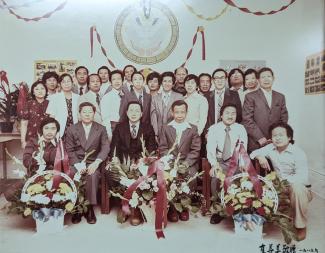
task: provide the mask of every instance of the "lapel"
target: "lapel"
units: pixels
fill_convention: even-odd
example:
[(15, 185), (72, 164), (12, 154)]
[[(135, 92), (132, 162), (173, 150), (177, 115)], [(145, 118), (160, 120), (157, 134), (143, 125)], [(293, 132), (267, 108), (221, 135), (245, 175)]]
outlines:
[(160, 115), (163, 115), (163, 104), (162, 93), (160, 93), (156, 95), (156, 101), (158, 106), (158, 110)]
[(176, 129), (173, 127), (169, 125), (167, 125), (166, 132), (166, 133), (169, 137), (169, 140), (170, 138), (172, 142), (172, 146), (175, 142), (176, 140)]
[(192, 128), (188, 128), (183, 131), (179, 145), (179, 149), (181, 149), (181, 148), (186, 141), (188, 137), (189, 133), (190, 135), (191, 129)]
[(79, 137), (80, 143), (84, 150), (86, 150), (87, 145), (85, 133), (84, 129), (81, 122), (80, 121), (77, 125), (77, 135), (79, 135)]
[(173, 91), (172, 90), (170, 96), (167, 106), (167, 111), (168, 113), (172, 105), (175, 100), (175, 92)]
[(210, 116), (212, 120), (212, 122), (214, 122), (215, 116), (215, 91), (211, 91), (209, 95), (209, 106)]
[(143, 129), (144, 131), (143, 127), (144, 129), (144, 126), (140, 120), (140, 122), (139, 127), (137, 135), (137, 140), (138, 138), (141, 143), (140, 137), (141, 138), (144, 133)]
[[(269, 111), (271, 109), (268, 104), (265, 96), (262, 90), (260, 89), (259, 88), (257, 95), (258, 93), (258, 95), (265, 105), (267, 109), (268, 107)], [(273, 90), (272, 93), (272, 106), (273, 104), (273, 99), (274, 101), (273, 96)]]
[(148, 104), (148, 102), (150, 98), (148, 97), (151, 96), (144, 91), (146, 90), (143, 90), (143, 109), (144, 115), (145, 115), (148, 109), (149, 102)]
[[(121, 132), (124, 136), (125, 140), (125, 144), (128, 150), (130, 147), (130, 137), (131, 139), (130, 126), (128, 121), (123, 124), (122, 125), (122, 130)], [(117, 143), (117, 145), (122, 145), (122, 143)]]
[[(88, 150), (94, 141), (96, 137), (97, 131), (97, 126), (96, 122), (93, 122), (89, 133), (88, 138), (86, 142), (86, 147), (85, 145), (86, 150)], [(85, 134), (84, 135), (85, 137)]]
[(272, 98), (271, 107), (271, 111), (274, 107), (275, 109), (275, 106), (278, 102), (278, 97), (275, 91), (272, 90)]

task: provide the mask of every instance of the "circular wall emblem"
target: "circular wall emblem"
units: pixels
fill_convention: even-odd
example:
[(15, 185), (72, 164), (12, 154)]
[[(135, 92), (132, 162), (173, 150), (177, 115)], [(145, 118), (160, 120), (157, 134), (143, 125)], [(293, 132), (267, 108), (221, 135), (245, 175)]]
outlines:
[(117, 45), (119, 49), (126, 58), (136, 63), (144, 65), (155, 64), (167, 58), (176, 46), (178, 39), (179, 30), (177, 20), (168, 7), (158, 2), (152, 1), (142, 1), (136, 4), (130, 6), (123, 10), (116, 22), (114, 32)]

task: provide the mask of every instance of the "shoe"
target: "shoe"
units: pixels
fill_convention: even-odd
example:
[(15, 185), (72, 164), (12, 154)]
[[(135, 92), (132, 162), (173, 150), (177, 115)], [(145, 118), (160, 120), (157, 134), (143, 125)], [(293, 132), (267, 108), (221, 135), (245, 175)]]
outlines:
[(178, 222), (179, 217), (177, 212), (175, 208), (173, 207), (175, 206), (170, 206), (169, 211), (168, 209), (167, 217), (168, 221), (173, 222)]
[(89, 206), (88, 210), (85, 216), (86, 216), (87, 223), (91, 224), (95, 224), (97, 220), (92, 206)]
[(72, 214), (71, 221), (73, 224), (77, 224), (81, 222), (82, 216), (80, 213), (74, 213), (76, 214)]
[(210, 219), (210, 224), (219, 224), (224, 218), (222, 217), (218, 214), (213, 214)]
[(298, 241), (301, 241), (305, 239), (306, 237), (306, 227), (304, 228), (296, 228), (297, 232)]
[(141, 224), (143, 220), (142, 217), (141, 212), (139, 208), (132, 208), (131, 211), (130, 220), (130, 224), (134, 226), (137, 226)]
[(183, 211), (179, 214), (179, 219), (182, 221), (188, 221), (189, 219), (189, 211), (187, 210)]

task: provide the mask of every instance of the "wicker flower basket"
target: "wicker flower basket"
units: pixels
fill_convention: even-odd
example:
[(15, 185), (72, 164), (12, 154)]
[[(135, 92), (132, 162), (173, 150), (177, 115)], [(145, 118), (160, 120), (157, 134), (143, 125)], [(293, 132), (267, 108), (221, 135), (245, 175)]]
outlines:
[[(37, 210), (32, 210), (32, 215), (36, 222), (36, 230), (38, 234), (50, 234), (57, 233), (62, 231), (64, 226), (64, 220), (65, 210), (58, 208), (54, 208), (50, 207), (44, 207)], [(22, 196), (28, 194), (27, 191), (28, 187), (35, 182), (36, 179), (41, 176), (51, 175), (56, 176), (60, 176), (65, 179), (73, 191), (70, 195), (70, 200), (73, 206), (75, 205), (77, 198), (77, 190), (76, 186), (71, 178), (67, 174), (60, 172), (52, 170), (48, 170), (34, 175), (27, 180), (22, 190)]]

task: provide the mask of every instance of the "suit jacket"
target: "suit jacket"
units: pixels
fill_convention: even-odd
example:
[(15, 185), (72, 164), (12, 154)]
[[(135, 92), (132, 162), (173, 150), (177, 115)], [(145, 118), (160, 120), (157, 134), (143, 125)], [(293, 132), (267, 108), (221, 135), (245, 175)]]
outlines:
[(79, 97), (78, 106), (78, 108), (80, 104), (84, 102), (88, 102), (92, 103), (96, 108), (96, 111), (94, 117), (94, 121), (100, 124), (102, 124), (102, 118), (100, 108), (97, 103), (96, 98), (96, 94), (94, 92), (90, 91), (86, 93)]
[[(127, 114), (126, 116), (127, 107), (128, 103), (132, 101), (137, 101), (138, 103), (138, 99), (136, 95), (134, 90), (133, 90), (130, 92), (125, 93), (121, 100), (120, 115), (121, 115), (120, 122), (128, 120), (127, 119)], [(151, 100), (151, 95), (145, 92), (145, 90), (143, 90), (143, 113), (142, 117), (141, 122), (150, 124), (150, 114)]]
[(151, 106), (151, 110), (150, 115), (151, 119), (151, 123), (155, 132), (156, 137), (157, 136), (161, 136), (160, 135), (162, 131), (162, 127), (168, 123), (173, 120), (173, 118), (171, 112), (171, 107), (173, 103), (177, 100), (183, 100), (184, 98), (181, 94), (171, 91), (171, 93), (167, 107), (164, 109), (163, 97), (163, 93), (159, 93), (152, 97)]
[[(180, 160), (185, 162), (191, 167), (195, 165), (198, 161), (200, 156), (201, 144), (201, 138), (198, 134), (197, 126), (190, 124), (191, 128), (184, 130), (181, 137), (180, 142), (172, 152), (175, 158), (180, 152)], [(173, 146), (176, 140), (176, 129), (172, 126), (166, 124), (163, 128), (162, 133), (160, 137), (159, 144), (159, 151), (161, 156), (166, 155), (171, 147)]]
[(253, 92), (246, 94), (244, 103), (243, 108), (243, 122), (242, 122), (246, 129), (248, 134), (248, 150), (252, 151), (260, 147), (258, 141), (260, 139), (264, 137), (267, 139), (271, 137), (268, 132), (271, 125), (275, 123), (282, 122), (287, 123), (288, 119), (288, 112), (286, 106), (285, 99), (284, 95), (276, 91), (272, 91), (272, 104), (270, 109), (269, 107), (263, 91), (260, 89)]
[[(60, 126), (60, 136), (62, 137), (64, 133), (68, 114), (68, 111), (66, 102), (65, 97), (63, 92), (62, 92), (51, 95), (49, 98), (49, 104), (47, 108), (46, 113), (52, 116), (59, 122)], [(72, 108), (73, 120), (74, 124), (78, 122), (78, 118), (79, 110), (78, 105), (79, 95), (72, 93)]]
[[(228, 104), (235, 104), (237, 108), (237, 115), (236, 122), (239, 123), (242, 121), (242, 108), (240, 99), (238, 94), (237, 91), (233, 91), (226, 88), (224, 96), (223, 105)], [(208, 117), (207, 122), (204, 133), (206, 133), (209, 127), (218, 122), (215, 122), (215, 107), (216, 109), (215, 100), (215, 91), (210, 91), (210, 94), (207, 99), (208, 99), (209, 108), (208, 111)]]
[(110, 157), (113, 157), (115, 151), (115, 155), (119, 158), (122, 163), (124, 159), (127, 160), (129, 156), (131, 160), (132, 159), (139, 159), (141, 156), (142, 148), (142, 144), (140, 140), (141, 136), (143, 136), (146, 148), (149, 153), (156, 151), (158, 146), (155, 139), (155, 135), (152, 126), (149, 124), (140, 123), (137, 135), (136, 142), (136, 151), (132, 157), (130, 157), (130, 151), (131, 135), (129, 121), (125, 121), (118, 124), (113, 133), (110, 151)]
[[(29, 176), (30, 175), (31, 176), (35, 173), (38, 168), (37, 161), (33, 158), (34, 152), (38, 151), (39, 146), (38, 145), (38, 138), (32, 138), (27, 142), (23, 155), (23, 163), (26, 168), (27, 168)], [(43, 158), (46, 163), (47, 168), (49, 169), (53, 169), (55, 159), (56, 155), (56, 146), (55, 146), (50, 142), (45, 144), (44, 153)]]
[(85, 131), (81, 122), (78, 123), (73, 125), (68, 128), (66, 137), (65, 142), (67, 152), (69, 157), (70, 165), (74, 166), (73, 165), (82, 161), (85, 157), (85, 153), (89, 153), (90, 151), (95, 150), (95, 152), (91, 155), (89, 157), (86, 162), (88, 164), (98, 159), (105, 161), (108, 155), (110, 146), (105, 127), (93, 121), (89, 134), (88, 139), (86, 139)]

